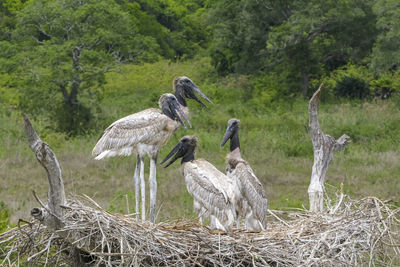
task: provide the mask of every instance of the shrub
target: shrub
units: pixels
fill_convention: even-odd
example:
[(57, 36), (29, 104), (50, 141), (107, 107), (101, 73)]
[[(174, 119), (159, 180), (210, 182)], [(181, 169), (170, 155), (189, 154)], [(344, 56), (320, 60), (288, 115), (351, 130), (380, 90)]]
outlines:
[(367, 98), (370, 94), (369, 85), (363, 80), (359, 78), (346, 76), (340, 81), (339, 81), (334, 89), (335, 95), (339, 97), (343, 97), (353, 99), (363, 99)]
[(374, 95), (374, 96), (382, 99), (386, 99), (391, 97), (395, 92), (400, 92), (400, 87), (399, 74), (397, 73), (388, 72), (381, 74), (378, 78), (370, 82), (371, 87), (371, 91)]

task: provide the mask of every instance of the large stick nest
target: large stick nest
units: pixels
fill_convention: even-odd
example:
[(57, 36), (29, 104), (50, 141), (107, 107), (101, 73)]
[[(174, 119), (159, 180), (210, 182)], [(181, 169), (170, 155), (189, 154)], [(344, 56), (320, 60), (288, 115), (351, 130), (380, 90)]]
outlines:
[(358, 266), (362, 265), (395, 266), (400, 262), (399, 210), (373, 197), (366, 198), (358, 201), (347, 199), (330, 208), (327, 213), (315, 214), (302, 210), (286, 212), (272, 211), (267, 230), (260, 233), (248, 233), (239, 228), (230, 233), (215, 232), (195, 222), (187, 221), (154, 224), (138, 221), (131, 217), (107, 212), (87, 197), (74, 197), (65, 208), (64, 227), (55, 233), (36, 220), (10, 230), (0, 235), (0, 265), (16, 266), (24, 262), (34, 266), (39, 264), (56, 265), (67, 265), (72, 253), (78, 251), (87, 255), (86, 260), (97, 266), (158, 266), (215, 266)]

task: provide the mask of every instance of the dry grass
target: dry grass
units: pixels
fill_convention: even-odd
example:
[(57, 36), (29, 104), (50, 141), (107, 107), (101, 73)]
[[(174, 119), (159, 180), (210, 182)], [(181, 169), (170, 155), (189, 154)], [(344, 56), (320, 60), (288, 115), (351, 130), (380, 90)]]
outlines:
[[(68, 235), (68, 240), (85, 252), (94, 263), (107, 266), (160, 266), (294, 266), (394, 266), (400, 262), (400, 208), (396, 209), (374, 197), (369, 197), (358, 201), (354, 201), (341, 195), (335, 205), (328, 205), (328, 212), (323, 214), (313, 214), (303, 210), (287, 212), (273, 211), (267, 230), (260, 233), (247, 233), (239, 228), (230, 233), (215, 232), (192, 221), (179, 221), (155, 224), (139, 222), (127, 215), (112, 214), (104, 210), (88, 197), (76, 197), (69, 202), (64, 219), (65, 227), (61, 230)], [(58, 265), (67, 264), (71, 250), (70, 244), (38, 222), (34, 221), (0, 235), (0, 243), (2, 264), (16, 267), (19, 263)]]

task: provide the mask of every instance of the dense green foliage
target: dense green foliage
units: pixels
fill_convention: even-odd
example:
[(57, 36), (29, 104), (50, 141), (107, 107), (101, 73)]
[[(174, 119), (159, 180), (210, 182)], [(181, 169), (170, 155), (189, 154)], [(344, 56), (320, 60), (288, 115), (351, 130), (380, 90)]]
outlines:
[[(200, 141), (199, 153), (223, 169), (225, 150), (218, 150), (220, 135), (224, 130), (227, 118), (236, 117), (242, 120), (244, 153), (265, 184), (272, 185), (270, 192), (272, 207), (298, 206), (305, 202), (305, 194), (312, 162), (312, 149), (307, 127), (308, 116), (306, 110), (308, 98), (321, 83), (325, 83), (321, 107), (321, 124), (335, 138), (346, 132), (352, 139), (351, 148), (343, 152), (332, 165), (338, 169), (329, 174), (334, 184), (344, 181), (347, 192), (357, 195), (372, 194), (368, 188), (383, 180), (378, 189), (383, 197), (392, 197), (399, 191), (393, 182), (399, 170), (394, 164), (398, 158), (400, 126), (398, 114), (400, 99), (400, 3), (395, 0), (306, 0), (215, 0), (6, 0), (0, 2), (0, 157), (7, 160), (0, 167), (1, 177), (13, 178), (26, 175), (20, 170), (37, 167), (27, 164), (32, 156), (27, 148), (19, 118), (24, 111), (30, 115), (43, 138), (61, 152), (61, 163), (66, 162), (67, 188), (86, 193), (94, 179), (98, 188), (102, 186), (101, 198), (113, 210), (124, 210), (125, 197), (132, 198), (126, 185), (127, 177), (132, 175), (132, 159), (114, 159), (101, 163), (89, 161), (90, 151), (100, 134), (110, 123), (123, 116), (156, 105), (160, 94), (171, 91), (173, 76), (187, 75), (215, 102), (208, 111), (191, 102), (193, 130), (181, 130), (169, 143), (166, 151), (184, 134), (198, 134)], [(159, 173), (165, 177), (160, 199), (168, 199), (166, 206), (179, 205), (177, 211), (161, 212), (162, 219), (184, 215), (191, 204), (183, 183), (174, 184), (179, 172), (173, 168)], [(44, 175), (39, 170), (25, 178), (37, 188), (43, 185), (34, 179)], [(17, 187), (3, 186), (0, 196), (8, 192), (17, 193)], [(27, 203), (12, 204), (12, 212), (19, 212)], [(375, 169), (365, 168), (366, 164), (373, 164)], [(108, 187), (112, 180), (117, 188)]]
[[(211, 1), (201, 0), (140, 0), (136, 1), (120, 0), (9, 0), (0, 2), (0, 101), (3, 110), (18, 109), (46, 121), (49, 128), (71, 135), (84, 134), (102, 127), (101, 121), (105, 116), (100, 104), (104, 97), (105, 73), (120, 71), (121, 65), (154, 62), (164, 59), (179, 61), (201, 56), (210, 56), (215, 71), (208, 79), (237, 74), (251, 77), (243, 97), (262, 108), (281, 101), (293, 101), (297, 96), (309, 97), (321, 81), (330, 81), (325, 99), (340, 97), (359, 98), (390, 97), (399, 90), (400, 30), (400, 4), (393, 0), (366, 1), (352, 0), (304, 1), (286, 0), (282, 1), (226, 0)], [(360, 75), (357, 70), (362, 70), (365, 75)]]

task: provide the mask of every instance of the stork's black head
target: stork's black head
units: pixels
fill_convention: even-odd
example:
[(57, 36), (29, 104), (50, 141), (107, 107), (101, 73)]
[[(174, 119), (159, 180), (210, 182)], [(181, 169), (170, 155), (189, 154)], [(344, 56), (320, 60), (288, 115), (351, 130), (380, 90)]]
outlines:
[(165, 169), (167, 167), (177, 160), (177, 159), (182, 157), (182, 163), (194, 160), (194, 153), (195, 149), (197, 146), (197, 137), (195, 136), (183, 136), (179, 142), (171, 151), (162, 161), (160, 164), (162, 164), (165, 162), (174, 155), (174, 157), (165, 165)]
[(175, 77), (174, 82), (174, 89), (175, 95), (181, 105), (186, 106), (186, 103), (185, 98), (193, 99), (200, 103), (202, 105), (206, 107), (208, 107), (196, 96), (195, 92), (210, 103), (212, 103), (212, 101), (206, 96), (200, 90), (192, 80), (185, 76), (180, 76), (182, 77)]
[(184, 113), (180, 107), (180, 106), (175, 96), (172, 94), (167, 93), (162, 95), (159, 100), (159, 106), (164, 114), (174, 120), (180, 121), (184, 126), (186, 128), (184, 121), (188, 124), (191, 129), (191, 124), (189, 120)]
[[(229, 120), (228, 121), (228, 125), (224, 136), (221, 145), (222, 148), (228, 140), (233, 138), (233, 137), (238, 135), (240, 123), (239, 119), (233, 118)], [(239, 146), (239, 143), (236, 145)], [(238, 139), (237, 142), (239, 142)]]

